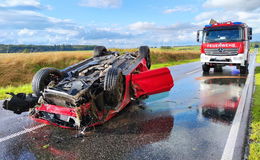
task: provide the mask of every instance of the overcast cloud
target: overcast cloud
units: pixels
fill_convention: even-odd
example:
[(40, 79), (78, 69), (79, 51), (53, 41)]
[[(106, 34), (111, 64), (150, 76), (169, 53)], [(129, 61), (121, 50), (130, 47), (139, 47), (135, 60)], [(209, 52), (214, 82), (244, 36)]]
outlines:
[[(230, 1), (224, 0), (208, 0), (202, 5), (206, 8), (210, 8), (214, 10), (213, 11), (209, 11), (203, 12), (196, 16), (195, 19), (201, 24), (205, 23), (211, 19), (211, 18), (215, 19), (219, 21), (225, 21), (229, 20), (234, 21), (240, 21), (245, 22), (251, 27), (253, 27), (253, 31), (255, 35), (260, 33), (260, 1), (258, 0), (234, 0)], [(253, 39), (256, 40), (258, 39)]]
[(222, 8), (230, 10), (237, 10), (250, 11), (254, 10), (259, 9), (260, 5), (260, 1), (258, 0), (206, 0), (206, 1), (203, 5), (204, 7), (213, 8)]
[[(162, 23), (150, 20), (141, 20), (143, 10), (137, 8), (136, 11), (140, 11), (139, 17), (132, 17), (133, 12), (125, 11), (130, 14), (122, 19), (132, 18), (128, 21), (120, 24), (113, 24), (111, 20), (103, 19), (106, 23), (96, 25), (94, 20), (93, 24), (82, 24), (72, 19), (67, 19), (54, 16), (48, 16), (40, 11), (47, 11), (52, 8), (55, 10), (55, 6), (43, 5), (40, 0), (0, 0), (0, 43), (7, 44), (94, 44), (105, 45), (109, 47), (136, 47), (142, 45), (158, 46), (165, 45), (180, 45), (197, 44), (195, 39), (197, 30), (202, 28), (212, 17), (218, 21), (226, 21), (228, 20), (245, 22), (252, 26), (255, 34), (260, 34), (260, 1), (256, 0), (233, 0), (232, 2), (224, 0), (207, 0), (200, 4), (203, 8), (201, 12), (197, 12), (188, 22), (182, 22), (182, 17), (179, 16), (179, 21), (168, 19), (167, 24)], [(80, 6), (86, 10), (90, 9), (96, 9), (96, 14), (107, 11), (107, 13), (113, 12), (120, 17), (116, 11), (125, 5), (123, 0), (78, 0), (76, 6)], [(162, 9), (157, 14), (162, 17), (167, 16), (176, 17), (175, 13), (188, 15), (195, 7), (176, 6), (170, 7)], [(117, 16), (113, 17), (117, 23)], [(89, 15), (83, 15), (87, 17)], [(151, 17), (154, 15), (148, 15)]]

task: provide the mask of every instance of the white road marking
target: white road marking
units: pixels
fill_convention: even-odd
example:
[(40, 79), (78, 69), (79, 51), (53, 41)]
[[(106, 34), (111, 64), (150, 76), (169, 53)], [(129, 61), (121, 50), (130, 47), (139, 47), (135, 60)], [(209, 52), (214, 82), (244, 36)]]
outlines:
[[(227, 141), (223, 152), (221, 160), (230, 160), (234, 159), (234, 156), (236, 144), (238, 137), (239, 139), (238, 134), (243, 116), (247, 116), (244, 113), (246, 106), (246, 102), (249, 90), (249, 85), (253, 85), (254, 71), (255, 61), (255, 57), (252, 58), (254, 58), (252, 63), (251, 64), (250, 73), (249, 71), (248, 77), (245, 84), (244, 88), (242, 92), (241, 98), (233, 121), (232, 124)], [(255, 54), (256, 56), (256, 53)]]
[(0, 143), (1, 143), (8, 140), (24, 134), (27, 133), (31, 132), (35, 130), (43, 127), (47, 125), (46, 124), (43, 124), (30, 128), (24, 130), (10, 135), (2, 138), (0, 138)]
[(185, 73), (187, 74), (191, 74), (202, 70), (200, 69), (196, 69), (198, 70), (194, 70), (190, 72)]

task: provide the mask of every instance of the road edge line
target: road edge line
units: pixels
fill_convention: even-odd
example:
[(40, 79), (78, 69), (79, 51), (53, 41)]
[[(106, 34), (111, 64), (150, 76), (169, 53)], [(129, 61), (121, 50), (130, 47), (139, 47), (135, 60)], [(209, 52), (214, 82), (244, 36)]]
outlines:
[(232, 124), (226, 144), (223, 152), (221, 160), (225, 160), (242, 159), (243, 153), (243, 146), (244, 146), (247, 129), (249, 112), (251, 107), (252, 96), (254, 81), (255, 64), (257, 51), (255, 49), (255, 52), (253, 56), (253, 61), (250, 67), (250, 71), (243, 90), (242, 93), (239, 105), (236, 112), (235, 117), (232, 123)]
[(38, 125), (34, 127), (26, 129), (22, 131), (12, 134), (2, 138), (0, 138), (0, 143), (1, 143), (10, 139), (17, 137), (26, 133), (27, 133), (31, 132), (35, 130), (43, 127), (47, 125), (45, 124), (40, 124), (42, 125)]

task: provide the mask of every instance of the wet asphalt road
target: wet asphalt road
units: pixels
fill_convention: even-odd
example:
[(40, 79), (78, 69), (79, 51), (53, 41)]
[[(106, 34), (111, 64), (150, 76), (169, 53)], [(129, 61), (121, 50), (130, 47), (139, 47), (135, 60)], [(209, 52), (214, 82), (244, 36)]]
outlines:
[[(51, 126), (46, 126), (13, 138), (0, 142), (0, 159), (108, 159), (176, 159), (174, 160), (183, 159), (188, 160), (201, 159), (220, 160), (236, 110), (236, 109), (246, 78), (238, 75), (239, 71), (232, 67), (225, 67), (223, 73), (216, 73), (212, 72), (208, 75), (202, 75), (200, 62), (171, 67), (172, 74), (175, 80), (175, 85), (171, 91), (151, 96), (145, 101), (143, 106), (141, 107), (133, 103), (111, 120), (105, 124), (96, 128), (84, 137), (76, 138), (78, 132), (74, 130), (69, 130)], [(15, 115), (8, 111), (0, 109), (0, 139), (8, 136), (28, 128), (39, 125), (28, 118), (26, 113), (19, 115)]]

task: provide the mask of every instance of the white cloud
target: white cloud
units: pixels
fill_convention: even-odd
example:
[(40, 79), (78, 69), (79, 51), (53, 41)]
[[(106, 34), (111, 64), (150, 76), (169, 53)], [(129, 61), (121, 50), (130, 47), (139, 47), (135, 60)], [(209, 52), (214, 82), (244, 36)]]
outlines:
[[(10, 1), (6, 0), (0, 0), (0, 43), (7, 44), (102, 44), (111, 46), (115, 43), (122, 42), (126, 45), (127, 40), (133, 41), (133, 43), (137, 41), (132, 39), (139, 35), (131, 35), (127, 27), (124, 29), (118, 26), (111, 25), (110, 27), (86, 26), (81, 26), (68, 19), (59, 19), (54, 17), (50, 17), (38, 12), (38, 9), (49, 9), (42, 7), (38, 0), (23, 0), (25, 1), (17, 0)], [(95, 1), (103, 7), (116, 7), (120, 5), (122, 1)], [(92, 7), (94, 4), (92, 2)]]
[(236, 14), (237, 13), (234, 13), (230, 11), (226, 11), (212, 10), (214, 11), (203, 12), (199, 14), (195, 17), (195, 20), (200, 21), (201, 24), (208, 24), (210, 20), (210, 19), (214, 19), (220, 22), (229, 21), (238, 21)]
[[(37, 28), (27, 28), (6, 30), (0, 29), (0, 43), (9, 44), (9, 43), (14, 44), (91, 44), (104, 45), (110, 47), (121, 47), (125, 48), (130, 47), (137, 47), (141, 45), (159, 46), (164, 45), (170, 45), (195, 44), (195, 34), (193, 34), (194, 30), (197, 30), (196, 26), (191, 24), (175, 24), (166, 26), (158, 25), (154, 23), (146, 22), (137, 22), (126, 26), (110, 27), (103, 28), (101, 27), (82, 26), (80, 27), (75, 24), (63, 25), (51, 25), (48, 27), (36, 29)], [(133, 30), (130, 30), (129, 26), (136, 26), (131, 28)], [(140, 25), (144, 23), (144, 26)]]
[(22, 36), (26, 35), (31, 36), (35, 34), (35, 31), (34, 30), (30, 30), (26, 28), (23, 29), (22, 28), (19, 32), (18, 30), (18, 35), (21, 36)]
[(17, 44), (17, 43), (21, 44), (25, 43), (26, 44), (54, 44), (69, 43), (71, 39), (71, 41), (78, 42), (77, 40), (84, 32), (80, 26), (74, 23), (68, 19), (60, 19), (52, 17), (47, 16), (36, 11), (35, 12), (35, 8), (43, 6), (35, 0), (29, 0), (19, 1), (13, 0), (15, 1), (2, 1), (0, 8), (0, 39), (1, 37), (0, 43), (11, 44)]
[(190, 7), (185, 6), (187, 7), (183, 6), (179, 6), (174, 8), (164, 10), (164, 12), (162, 13), (168, 14), (176, 12), (183, 12), (192, 11), (193, 9), (194, 8)]
[(213, 8), (222, 8), (232, 10), (240, 10), (249, 11), (253, 10), (258, 9), (260, 8), (260, 1), (258, 0), (207, 0), (203, 5), (204, 7)]
[(37, 7), (40, 6), (40, 2), (37, 0), (0, 0), (0, 6), (3, 7), (9, 7), (24, 6), (33, 6)]
[(80, 5), (83, 6), (89, 7), (100, 8), (117, 8), (121, 6), (122, 2), (122, 0), (81, 0)]
[(193, 24), (187, 23), (178, 23), (170, 25), (164, 26), (166, 25), (158, 25), (154, 23), (150, 22), (138, 22), (128, 25), (128, 27), (133, 33), (137, 33), (141, 35), (136, 39), (138, 43), (143, 44), (147, 44), (159, 46), (162, 45), (180, 45), (186, 43), (194, 44), (195, 42), (196, 35), (194, 31), (195, 31), (200, 28), (199, 27), (199, 26)]
[(154, 24), (156, 23), (150, 22), (139, 22), (141, 21), (131, 24), (128, 26), (130, 30), (139, 31), (148, 31), (152, 30), (164, 32), (162, 31), (174, 31), (188, 29), (192, 29), (197, 26), (187, 23), (176, 23), (171, 25), (165, 26), (161, 26)]
[(65, 19), (64, 20), (46, 16), (40, 13), (34, 11), (24, 10), (16, 10), (10, 9), (8, 10), (0, 10), (0, 28), (3, 29), (21, 29), (25, 28), (32, 29), (42, 29), (51, 27), (56, 26), (62, 26), (66, 27), (73, 23), (69, 20)]
[(198, 21), (197, 24), (202, 26), (203, 25), (208, 24), (210, 19), (212, 18), (220, 22), (233, 21), (239, 21), (243, 22), (247, 24), (254, 29), (253, 30), (253, 31), (255, 34), (260, 33), (260, 21), (259, 16), (260, 18), (260, 13), (258, 12), (239, 11), (235, 12), (226, 10), (222, 11), (214, 11), (199, 13), (201, 14), (197, 15), (195, 19)]
[(51, 10), (52, 8), (52, 7), (48, 5), (46, 6), (41, 5), (39, 1), (40, 0), (0, 0), (0, 7), (5, 8), (12, 8), (25, 10), (28, 9), (47, 9)]
[[(251, 27), (253, 28), (253, 40), (259, 40), (260, 32), (260, 1), (258, 0), (229, 0), (231, 1), (225, 0), (206, 0), (203, 4), (203, 6), (207, 8), (211, 8), (211, 11), (206, 11), (199, 14), (195, 17), (195, 21), (196, 20), (198, 25), (203, 25), (208, 24), (210, 19), (212, 18), (220, 22), (233, 21), (239, 21), (243, 22), (247, 24)], [(216, 8), (215, 10), (213, 9)]]
[(51, 33), (62, 35), (73, 36), (77, 36), (79, 34), (78, 29), (71, 29), (57, 28), (48, 28), (44, 31), (48, 31), (46, 32)]
[(155, 24), (151, 22), (139, 22), (141, 21), (131, 24), (128, 26), (130, 30), (136, 30), (140, 31), (153, 29), (155, 26)]

